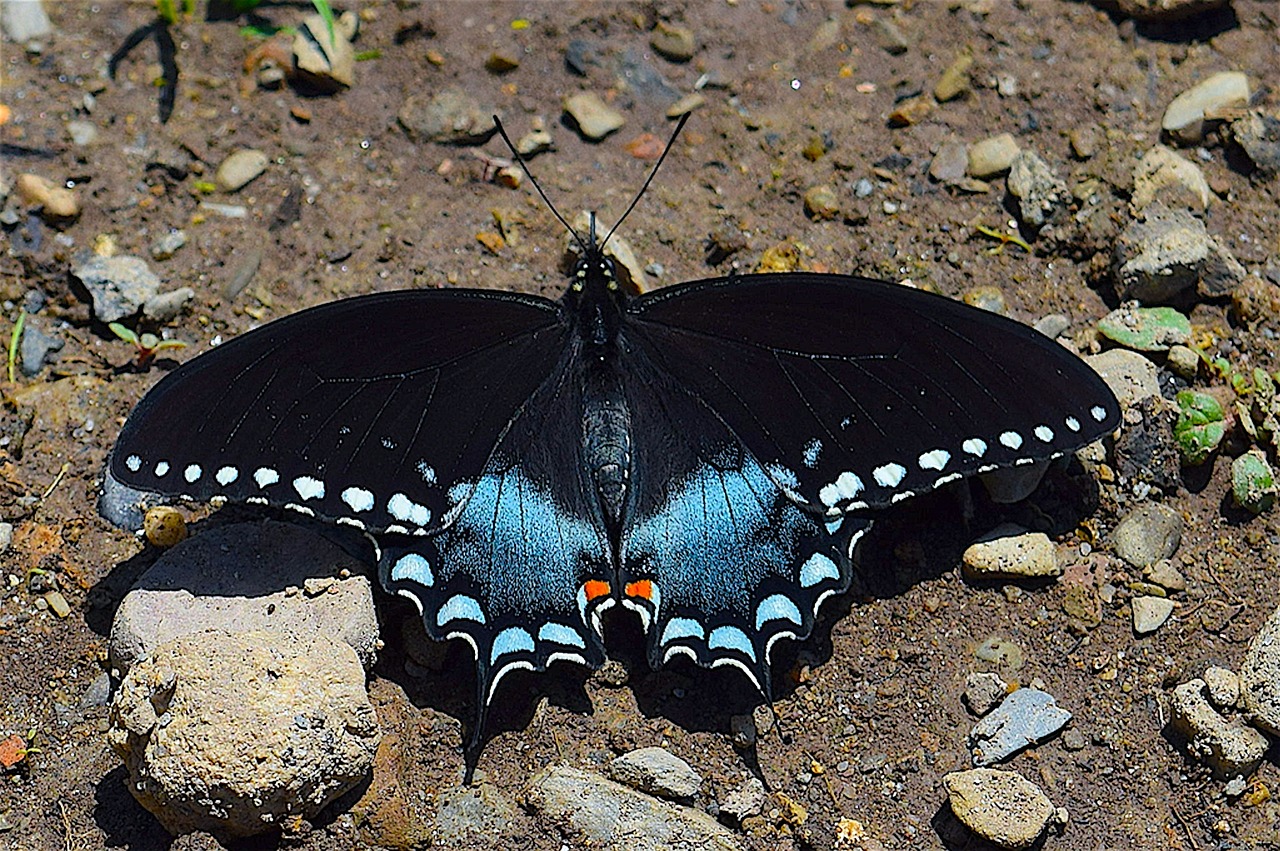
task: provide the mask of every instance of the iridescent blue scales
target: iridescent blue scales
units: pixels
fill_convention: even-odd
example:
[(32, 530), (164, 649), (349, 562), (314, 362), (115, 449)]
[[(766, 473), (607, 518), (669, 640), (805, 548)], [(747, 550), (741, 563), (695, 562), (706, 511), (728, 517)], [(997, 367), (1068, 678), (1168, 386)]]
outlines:
[(160, 381), (128, 420), (110, 459), (102, 507), (107, 515), (124, 520), (147, 494), (278, 506), (363, 530), (377, 544), (381, 584), (415, 603), (432, 638), (465, 640), (475, 654), (480, 718), (509, 670), (542, 670), (560, 659), (595, 668), (604, 661), (605, 613), (632, 611), (647, 635), (649, 660), (656, 668), (682, 656), (701, 666), (733, 666), (769, 696), (771, 656), (780, 639), (804, 640), (824, 600), (847, 589), (855, 549), (878, 511), (961, 477), (1046, 461), (1097, 440), (1119, 426), (1119, 405), (1104, 383), (1075, 355), (1023, 325), (938, 296), (866, 278), (810, 274), (748, 275), (683, 284), (631, 299), (622, 293), (597, 245), (591, 244), (561, 300), (466, 290), (405, 291), (353, 298), (307, 310), (249, 332), (189, 362)]

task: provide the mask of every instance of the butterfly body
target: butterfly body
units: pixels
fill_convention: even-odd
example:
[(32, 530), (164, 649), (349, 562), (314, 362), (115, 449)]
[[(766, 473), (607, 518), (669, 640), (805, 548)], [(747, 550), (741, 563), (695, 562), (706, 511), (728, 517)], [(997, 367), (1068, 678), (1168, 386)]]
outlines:
[[(605, 658), (602, 615), (611, 609), (631, 610), (639, 618), (655, 668), (682, 655), (705, 667), (733, 666), (768, 695), (771, 655), (778, 641), (809, 636), (823, 600), (848, 588), (854, 551), (878, 510), (961, 477), (1045, 461), (1095, 440), (1118, 425), (1119, 407), (1104, 383), (1075, 356), (1028, 328), (944, 298), (865, 278), (797, 273), (710, 279), (628, 298), (592, 236), (561, 300), (470, 290), (389, 292), (321, 305), (247, 333), (178, 368), (151, 391), (126, 423), (108, 465), (104, 511), (137, 502), (146, 494), (276, 505), (363, 530), (377, 543), (382, 586), (413, 601), (432, 637), (467, 641), (477, 660), (477, 708), (482, 715), (506, 673), (564, 660), (596, 668)], [(349, 328), (366, 329), (374, 347), (352, 346)]]

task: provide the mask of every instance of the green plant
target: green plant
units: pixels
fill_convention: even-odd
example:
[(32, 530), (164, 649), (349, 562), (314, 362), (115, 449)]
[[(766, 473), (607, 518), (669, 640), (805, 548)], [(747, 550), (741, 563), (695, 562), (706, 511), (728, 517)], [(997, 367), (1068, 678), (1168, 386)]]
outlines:
[(1174, 436), (1184, 463), (1195, 466), (1204, 463), (1216, 450), (1224, 437), (1226, 429), (1225, 413), (1219, 402), (1210, 395), (1195, 391), (1185, 390), (1178, 393), (1175, 400), (1179, 413), (1174, 428)]
[(133, 330), (119, 323), (113, 322), (108, 325), (109, 329), (119, 338), (133, 345), (136, 350), (135, 363), (136, 367), (146, 367), (154, 358), (158, 352), (166, 349), (186, 347), (187, 343), (180, 340), (162, 339), (151, 333), (136, 334)]
[(7, 366), (7, 376), (9, 382), (15, 382), (15, 368), (20, 341), (25, 326), (26, 312), (21, 311), (12, 331), (8, 349)]

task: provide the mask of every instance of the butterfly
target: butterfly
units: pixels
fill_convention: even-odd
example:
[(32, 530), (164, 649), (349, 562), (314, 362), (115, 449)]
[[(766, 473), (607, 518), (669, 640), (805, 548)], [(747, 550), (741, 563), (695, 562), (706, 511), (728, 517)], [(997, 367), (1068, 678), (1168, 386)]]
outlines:
[(1015, 321), (910, 287), (856, 276), (799, 272), (716, 277), (629, 296), (592, 223), (564, 293), (558, 300), (516, 293), (462, 289), (383, 292), (316, 306), (249, 331), (189, 361), (160, 380), (128, 417), (108, 461), (101, 506), (119, 518), (153, 495), (275, 506), (361, 530), (377, 543), (380, 583), (417, 606), (430, 637), (466, 641), (475, 656), (477, 715), (473, 745), (504, 675), (567, 661), (595, 669), (605, 660), (603, 617), (611, 608), (633, 611), (644, 631), (649, 662), (656, 668), (681, 655), (704, 667), (736, 667), (768, 698), (772, 655), (779, 641), (806, 639), (824, 600), (849, 588), (855, 549), (877, 515), (897, 502), (967, 476), (1039, 463), (1070, 453), (1116, 430), (1121, 418), (1116, 398), (1095, 372), (1066, 348)]

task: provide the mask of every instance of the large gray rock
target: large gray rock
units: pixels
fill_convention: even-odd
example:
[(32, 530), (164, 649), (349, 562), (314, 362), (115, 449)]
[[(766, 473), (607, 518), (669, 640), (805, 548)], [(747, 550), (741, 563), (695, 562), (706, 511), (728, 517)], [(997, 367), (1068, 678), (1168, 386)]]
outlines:
[(84, 286), (91, 296), (94, 316), (103, 323), (116, 321), (136, 314), (149, 300), (157, 295), (162, 282), (142, 258), (126, 255), (107, 257), (92, 255), (71, 272)]
[(303, 640), (277, 633), (215, 631), (186, 635), (158, 647), (130, 671), (121, 684), (110, 711), (109, 742), (128, 770), (130, 792), (174, 835), (203, 829), (222, 839), (249, 836), (276, 828), (289, 816), (313, 817), (326, 805), (358, 783), (369, 772), (380, 737), (377, 718), (365, 691), (365, 673), (351, 647), (320, 635)]
[(1254, 725), (1276, 736), (1280, 736), (1280, 608), (1277, 608), (1263, 625), (1250, 644), (1239, 674), (1241, 697), (1244, 706)]
[(292, 524), (268, 521), (225, 526), (190, 538), (167, 551), (138, 581), (117, 609), (108, 646), (112, 665), (124, 673), (158, 646), (177, 637), (210, 629), (267, 631), (287, 637), (325, 636), (352, 646), (365, 668), (372, 667), (378, 643), (378, 626), (370, 586), (360, 563), (323, 537)]
[(526, 805), (537, 815), (552, 824), (557, 831), (580, 844), (605, 851), (670, 851), (674, 849), (709, 849), (731, 851), (742, 847), (736, 835), (700, 811), (663, 802), (595, 774), (565, 766), (553, 766), (533, 776), (525, 795)]
[(1268, 748), (1269, 744), (1265, 736), (1244, 724), (1238, 716), (1226, 717), (1218, 713), (1209, 701), (1206, 681), (1197, 678), (1177, 686), (1173, 692), (1171, 702), (1171, 726), (1186, 737), (1191, 755), (1210, 767), (1218, 780), (1251, 775), (1260, 763)]
[(1154, 204), (1146, 209), (1144, 220), (1134, 221), (1122, 231), (1113, 249), (1112, 264), (1118, 293), (1123, 300), (1135, 299), (1146, 304), (1161, 304), (1195, 295), (1202, 297), (1216, 297), (1228, 294), (1244, 280), (1247, 271), (1217, 239), (1209, 234), (1203, 222), (1185, 210), (1175, 210)]
[(616, 780), (648, 793), (670, 798), (689, 798), (697, 794), (703, 779), (688, 763), (660, 747), (649, 747), (634, 750), (612, 760), (609, 765), (610, 775)]
[(1116, 553), (1129, 564), (1138, 568), (1145, 568), (1161, 560), (1170, 558), (1177, 550), (1180, 545), (1184, 522), (1181, 514), (1170, 507), (1155, 503), (1144, 503), (1129, 513), (1118, 523), (1111, 536)]

